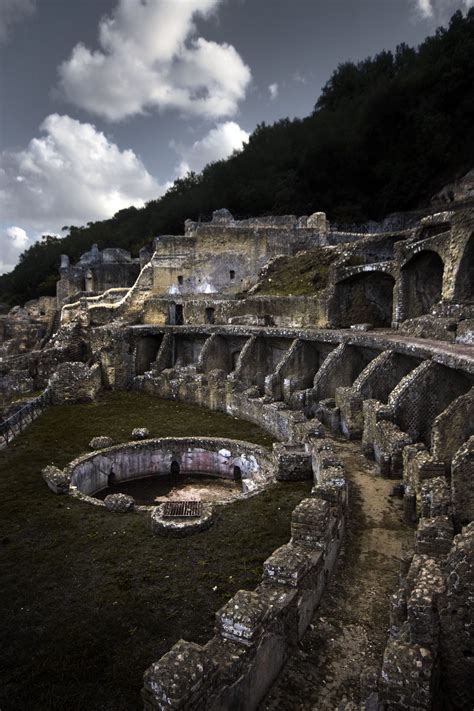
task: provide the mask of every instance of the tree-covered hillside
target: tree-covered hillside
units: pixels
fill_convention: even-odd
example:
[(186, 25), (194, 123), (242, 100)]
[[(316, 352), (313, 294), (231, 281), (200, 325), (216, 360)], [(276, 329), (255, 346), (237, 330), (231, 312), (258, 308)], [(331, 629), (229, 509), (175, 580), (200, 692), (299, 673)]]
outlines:
[(422, 205), (443, 185), (469, 170), (474, 164), (474, 7), (464, 16), (459, 12), (454, 15), (448, 28), (441, 28), (416, 49), (400, 44), (395, 53), (383, 52), (358, 64), (344, 63), (337, 68), (324, 88), (311, 115), (303, 119), (283, 119), (270, 126), (258, 125), (244, 150), (228, 159), (208, 165), (199, 175), (191, 174), (180, 180), (161, 198), (150, 202), (142, 209), (130, 208), (119, 212), (111, 219), (69, 229), (69, 234), (62, 239), (47, 237), (24, 252), (17, 267), (9, 274), (0, 277), (0, 300), (15, 303), (54, 291), (60, 253), (68, 253), (73, 261), (96, 241), (100, 247), (117, 246), (136, 252), (157, 234), (182, 233), (184, 220), (208, 217), (213, 209), (225, 207), (238, 217), (285, 213), (308, 214), (323, 209), (334, 222), (361, 221), (379, 218), (393, 211), (411, 209)]

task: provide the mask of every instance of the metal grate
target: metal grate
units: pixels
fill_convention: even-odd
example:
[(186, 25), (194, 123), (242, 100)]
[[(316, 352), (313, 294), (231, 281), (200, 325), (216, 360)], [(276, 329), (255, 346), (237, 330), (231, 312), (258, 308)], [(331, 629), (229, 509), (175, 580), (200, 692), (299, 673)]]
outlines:
[(185, 501), (169, 501), (164, 503), (163, 518), (177, 518), (198, 517), (202, 515), (202, 502), (194, 500), (189, 500)]

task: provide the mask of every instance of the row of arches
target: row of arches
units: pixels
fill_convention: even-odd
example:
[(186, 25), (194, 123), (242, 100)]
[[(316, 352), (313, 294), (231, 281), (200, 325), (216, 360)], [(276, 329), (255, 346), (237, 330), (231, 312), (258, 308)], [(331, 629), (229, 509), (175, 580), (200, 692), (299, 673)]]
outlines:
[[(336, 284), (335, 302), (337, 314), (334, 320), (336, 326), (345, 327), (359, 323), (370, 323), (376, 327), (390, 327), (392, 319), (395, 279), (391, 274), (381, 271), (369, 271), (353, 275)], [(400, 281), (398, 290), (399, 316), (402, 321), (418, 317), (430, 312), (434, 305), (441, 300), (444, 270), (444, 262), (436, 251), (424, 250), (415, 255), (403, 265), (400, 271)], [(472, 235), (466, 246), (457, 271), (453, 298), (455, 302), (469, 303), (474, 301), (474, 235)]]

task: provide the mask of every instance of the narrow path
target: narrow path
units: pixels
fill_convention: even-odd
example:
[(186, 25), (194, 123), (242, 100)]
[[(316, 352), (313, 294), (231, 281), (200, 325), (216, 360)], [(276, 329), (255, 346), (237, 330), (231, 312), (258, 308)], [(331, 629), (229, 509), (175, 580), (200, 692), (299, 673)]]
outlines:
[(277, 681), (261, 705), (261, 710), (267, 711), (336, 709), (345, 698), (359, 703), (361, 674), (370, 668), (379, 668), (387, 637), (389, 598), (396, 586), (402, 545), (411, 543), (414, 532), (403, 524), (401, 501), (389, 496), (395, 481), (380, 478), (373, 464), (361, 454), (360, 445), (337, 438), (334, 445), (346, 468), (350, 497), (348, 526), (344, 543), (334, 574), (310, 626), (298, 648), (289, 660)]

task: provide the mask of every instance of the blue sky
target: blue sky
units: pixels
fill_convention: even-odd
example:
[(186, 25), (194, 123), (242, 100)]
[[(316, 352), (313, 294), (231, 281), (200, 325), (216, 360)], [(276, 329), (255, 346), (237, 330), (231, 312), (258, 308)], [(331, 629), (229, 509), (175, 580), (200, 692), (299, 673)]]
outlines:
[(130, 204), (139, 206), (163, 193), (174, 179), (191, 169), (199, 171), (207, 162), (225, 157), (242, 146), (257, 124), (310, 113), (324, 84), (340, 62), (360, 59), (403, 42), (416, 46), (455, 11), (472, 5), (474, 0), (0, 0), (0, 273), (12, 269), (20, 253), (44, 232), (60, 234), (62, 226), (104, 219)]

